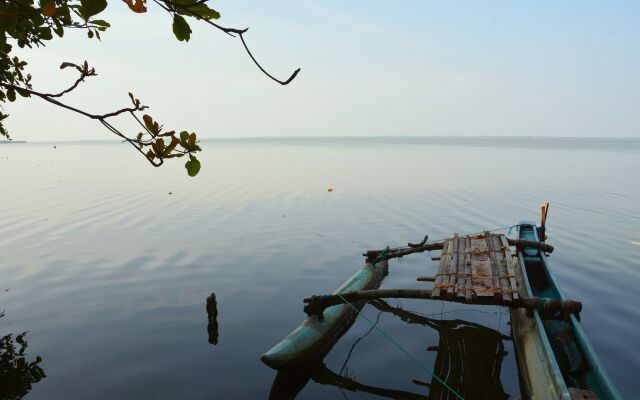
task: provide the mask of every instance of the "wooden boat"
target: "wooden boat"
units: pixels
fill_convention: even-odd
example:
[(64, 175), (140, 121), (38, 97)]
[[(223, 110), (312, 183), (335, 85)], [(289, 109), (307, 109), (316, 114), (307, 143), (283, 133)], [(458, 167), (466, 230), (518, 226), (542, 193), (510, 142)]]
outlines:
[[(510, 313), (513, 334), (521, 380), (521, 389), (526, 398), (537, 399), (622, 399), (611, 382), (575, 315), (571, 314), (567, 320), (542, 319), (538, 310), (531, 311), (513, 308)], [(525, 248), (518, 252), (519, 267), (516, 275), (517, 283), (524, 295), (534, 296), (560, 300), (565, 299), (550, 271), (546, 255), (537, 249)], [(534, 222), (522, 222), (517, 226), (519, 238), (531, 241), (539, 241), (538, 232)]]
[[(539, 239), (539, 235), (544, 239), (544, 219), (540, 229), (534, 223), (524, 222), (517, 225), (518, 238), (488, 233), (454, 237), (435, 243), (426, 243), (426, 239), (420, 244), (402, 248), (370, 251), (366, 253), (368, 264), (331, 295), (314, 296), (305, 300), (308, 317), (296, 330), (262, 356), (262, 361), (273, 368), (283, 370), (320, 362), (337, 341), (351, 326), (366, 301), (384, 298), (408, 298), (431, 299), (473, 304), (496, 305), (510, 307), (512, 330), (523, 396), (532, 399), (621, 399), (603, 368), (578, 321), (581, 303), (564, 298), (550, 272), (545, 252), (552, 252), (553, 248)], [(435, 282), (432, 290), (377, 290), (388, 270), (388, 260), (418, 252), (442, 249), (438, 274), (434, 277), (419, 277), (418, 280)], [(517, 250), (515, 257), (510, 250), (514, 245)]]
[[(298, 366), (307, 364), (323, 357), (333, 346), (342, 335), (352, 326), (358, 314), (348, 304), (340, 304), (326, 309), (323, 314), (309, 316), (302, 324), (284, 339), (264, 354), (260, 359), (266, 364), (275, 369), (293, 368)], [(373, 289), (377, 289), (388, 272), (388, 260), (382, 260), (378, 262), (367, 263), (364, 268), (348, 279), (334, 294), (339, 293)], [(361, 301), (353, 303), (356, 308), (361, 309), (366, 302)]]

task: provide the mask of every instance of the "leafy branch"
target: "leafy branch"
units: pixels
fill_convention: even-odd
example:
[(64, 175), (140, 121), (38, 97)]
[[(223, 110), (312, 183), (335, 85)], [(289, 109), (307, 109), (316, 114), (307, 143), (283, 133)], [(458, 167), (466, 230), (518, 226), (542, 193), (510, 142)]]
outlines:
[[(32, 76), (23, 72), (27, 63), (11, 55), (13, 42), (22, 47), (44, 46), (55, 35), (62, 39), (66, 28), (85, 30), (88, 37), (100, 39), (100, 33), (111, 27), (108, 22), (94, 18), (107, 8), (107, 0), (39, 0), (39, 5), (32, 0), (0, 0), (0, 137), (12, 140), (2, 122), (9, 116), (3, 113), (1, 103), (16, 101), (16, 94), (26, 97), (38, 97), (50, 103), (98, 121), (110, 131), (136, 148), (155, 167), (162, 165), (165, 159), (188, 156), (189, 160), (185, 165), (190, 176), (196, 176), (201, 166), (194, 154), (200, 150), (195, 133), (184, 131), (177, 135), (175, 131), (163, 132), (162, 127), (148, 115), (138, 116), (147, 107), (142, 105), (139, 100), (130, 94), (133, 106), (121, 109), (105, 114), (93, 114), (64, 103), (59, 99), (74, 90), (87, 78), (96, 75), (95, 70), (85, 64), (62, 63), (61, 68), (74, 67), (81, 73), (73, 84), (58, 93), (44, 93), (33, 90), (31, 83)], [(224, 27), (213, 21), (220, 18), (220, 13), (208, 6), (208, 0), (153, 0), (153, 2), (171, 15), (173, 33), (179, 41), (189, 41), (192, 31), (186, 18), (202, 21), (232, 37), (238, 37), (249, 56), (262, 73), (279, 84), (286, 85), (295, 79), (301, 68), (296, 69), (286, 80), (277, 79), (260, 64), (249, 48), (244, 36), (248, 28), (241, 29)], [(134, 137), (125, 134), (110, 123), (108, 119), (121, 114), (129, 114), (144, 129)], [(122, 0), (132, 11), (143, 14), (147, 11), (147, 0)]]
[[(189, 160), (184, 164), (190, 177), (196, 176), (200, 169), (200, 163), (194, 154), (202, 149), (197, 144), (197, 134), (183, 131), (178, 135), (173, 131), (163, 132), (163, 127), (149, 115), (144, 114), (141, 121), (138, 114), (148, 108), (139, 101), (133, 94), (129, 93), (132, 105), (104, 114), (94, 114), (63, 103), (58, 99), (77, 88), (79, 84), (89, 77), (96, 76), (96, 71), (85, 62), (80, 65), (68, 62), (61, 63), (60, 69), (74, 68), (79, 72), (79, 76), (71, 86), (58, 93), (44, 93), (33, 90), (31, 83), (22, 86), (0, 82), (0, 86), (6, 89), (8, 97), (15, 99), (15, 92), (24, 97), (35, 96), (55, 105), (82, 115), (88, 118), (99, 121), (104, 127), (130, 144), (148, 160), (155, 168), (163, 165), (165, 159), (183, 157), (188, 154)], [(144, 129), (134, 137), (128, 136), (107, 120), (123, 114), (128, 114)]]

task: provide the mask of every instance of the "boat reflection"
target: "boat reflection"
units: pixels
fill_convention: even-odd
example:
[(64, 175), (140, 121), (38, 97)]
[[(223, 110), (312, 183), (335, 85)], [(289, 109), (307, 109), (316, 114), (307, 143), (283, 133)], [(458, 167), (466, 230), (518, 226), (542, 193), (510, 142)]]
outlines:
[[(429, 347), (427, 351), (437, 351), (433, 372), (464, 398), (500, 400), (510, 398), (505, 392), (500, 379), (502, 362), (506, 354), (503, 341), (512, 339), (497, 331), (478, 324), (461, 320), (438, 320), (410, 312), (398, 307), (394, 307), (382, 300), (368, 302), (381, 312), (393, 314), (409, 324), (417, 324), (437, 330), (439, 334), (439, 346)], [(361, 383), (347, 376), (342, 375), (354, 347), (361, 339), (354, 342), (340, 373), (332, 372), (321, 360), (305, 369), (300, 368), (293, 371), (280, 371), (276, 376), (270, 392), (270, 399), (277, 400), (294, 399), (310, 380), (323, 385), (330, 385), (353, 392), (360, 392), (395, 399), (420, 400), (453, 400), (458, 398), (435, 378), (429, 383), (417, 381), (412, 382), (423, 387), (413, 392), (377, 387)]]
[[(31, 390), (33, 385), (46, 377), (43, 369), (38, 365), (42, 360), (38, 355), (32, 363), (27, 360), (27, 345), (26, 337), (27, 331), (14, 336), (14, 334), (9, 334), (5, 335), (0, 338), (0, 400), (18, 399), (27, 395)], [(0, 312), (0, 318), (4, 317), (4, 312)]]

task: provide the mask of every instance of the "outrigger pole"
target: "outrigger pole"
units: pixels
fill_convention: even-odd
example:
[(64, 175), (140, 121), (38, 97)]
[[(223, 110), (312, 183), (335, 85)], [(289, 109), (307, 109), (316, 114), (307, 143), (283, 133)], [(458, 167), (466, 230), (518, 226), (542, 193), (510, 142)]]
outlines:
[[(399, 258), (410, 254), (435, 250), (442, 250), (444, 246), (444, 241), (425, 244), (419, 246), (406, 248), (399, 248), (383, 250), (370, 250), (363, 254), (367, 259), (368, 263), (382, 255), (384, 259)], [(525, 248), (532, 248), (540, 250), (546, 253), (551, 253), (554, 251), (554, 247), (548, 244), (535, 241), (522, 240), (507, 238), (508, 243), (510, 246), (514, 246), (520, 249)]]
[[(325, 308), (344, 303), (363, 301), (385, 298), (402, 298), (421, 299), (440, 300), (459, 303), (469, 303), (462, 297), (433, 299), (431, 290), (397, 289), (380, 289), (349, 292), (331, 295), (315, 296), (304, 299), (306, 305), (303, 310), (309, 315), (321, 315)], [(582, 309), (582, 302), (570, 300), (560, 300), (536, 297), (520, 297), (511, 301), (505, 301), (492, 297), (476, 297), (471, 304), (505, 306), (513, 308), (535, 309), (539, 311), (542, 317), (549, 319), (568, 319), (568, 314), (579, 314)]]

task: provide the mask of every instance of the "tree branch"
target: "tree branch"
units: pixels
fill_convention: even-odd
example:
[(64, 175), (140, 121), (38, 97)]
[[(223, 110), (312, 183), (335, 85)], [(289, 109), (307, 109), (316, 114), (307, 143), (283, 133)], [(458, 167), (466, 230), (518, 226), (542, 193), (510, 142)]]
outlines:
[(259, 63), (255, 58), (248, 47), (245, 41), (243, 34), (248, 28), (243, 31), (238, 33), (239, 36), (248, 54), (261, 71), (267, 76), (276, 82), (284, 86), (290, 83), (298, 74), (302, 70), (298, 67), (286, 81), (282, 81), (274, 77), (265, 70)]
[[(55, 99), (55, 97), (59, 97), (63, 94), (67, 93), (71, 90), (68, 89), (56, 95), (46, 94), (22, 87), (16, 85), (0, 82), (0, 86), (18, 91), (22, 91), (41, 98), (46, 101), (61, 107), (80, 114), (92, 119), (101, 120), (119, 115), (127, 112), (140, 111), (146, 108), (134, 108), (130, 107), (121, 109), (107, 114), (93, 114), (76, 108), (63, 103)], [(74, 87), (78, 85), (75, 83)]]
[[(186, 6), (172, 2), (171, 0), (155, 0), (153, 1), (168, 12), (174, 12), (167, 5), (169, 4), (175, 8), (179, 8), (191, 14), (197, 18), (229, 35), (229, 36), (236, 37), (235, 35), (238, 35), (247, 53), (258, 68), (268, 77), (274, 81), (284, 86), (293, 81), (301, 70), (299, 67), (284, 81), (276, 78), (265, 70), (263, 66), (259, 63), (250, 50), (245, 41), (243, 34), (247, 32), (249, 28), (240, 29), (224, 27), (206, 18), (194, 11), (190, 9), (190, 6)], [(196, 5), (201, 2), (197, 2), (193, 4)]]
[[(50, 103), (100, 122), (105, 128), (131, 145), (146, 158), (149, 163), (155, 167), (163, 166), (164, 158), (179, 157), (189, 155), (190, 159), (189, 163), (198, 163), (197, 171), (193, 172), (188, 165), (187, 170), (192, 177), (199, 171), (199, 163), (191, 153), (201, 150), (196, 144), (195, 133), (188, 134), (185, 130), (180, 134), (181, 138), (177, 138), (174, 131), (161, 133), (162, 127), (149, 116), (144, 114), (144, 124), (134, 113), (148, 109), (130, 93), (129, 94), (134, 107), (127, 107), (111, 112), (103, 114), (93, 114), (61, 102), (59, 98), (77, 88), (80, 82), (84, 81), (85, 77), (97, 75), (94, 68), (89, 68), (87, 61), (81, 66), (66, 62), (59, 68), (74, 67), (80, 72), (80, 77), (68, 88), (58, 93), (43, 93), (32, 89), (30, 85), (26, 87), (0, 81), (0, 87), (13, 90), (25, 95), (38, 97)], [(145, 131), (140, 133), (136, 139), (129, 137), (111, 124), (107, 119), (126, 113), (130, 114), (142, 127)], [(172, 140), (169, 144), (165, 146), (163, 137)], [(150, 148), (146, 154), (142, 149), (146, 147)], [(185, 150), (176, 148), (178, 144)], [(145, 135), (151, 138), (143, 140)]]

